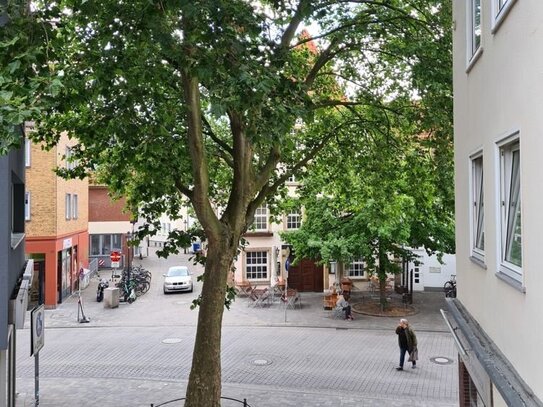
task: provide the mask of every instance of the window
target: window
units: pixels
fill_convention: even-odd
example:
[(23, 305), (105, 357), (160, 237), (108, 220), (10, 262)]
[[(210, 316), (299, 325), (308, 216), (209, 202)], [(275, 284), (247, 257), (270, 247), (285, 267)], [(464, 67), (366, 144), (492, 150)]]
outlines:
[(267, 222), (267, 205), (263, 205), (258, 208), (257, 208), (255, 212), (253, 224), (251, 229), (254, 230), (267, 230), (268, 227)]
[(117, 251), (121, 250), (121, 234), (91, 234), (90, 237), (90, 255), (93, 256), (108, 255), (113, 251)]
[(28, 221), (31, 219), (31, 196), (30, 192), (25, 192), (25, 220)]
[(77, 194), (73, 194), (72, 199), (72, 218), (74, 219), (78, 219), (78, 196)]
[(76, 167), (76, 163), (73, 156), (73, 151), (72, 147), (68, 146), (67, 145), (65, 152), (65, 165), (66, 169), (70, 170)]
[(65, 216), (66, 220), (72, 219), (71, 218), (72, 212), (71, 205), (72, 203), (71, 194), (66, 194), (65, 197)]
[(361, 260), (357, 260), (353, 261), (348, 265), (347, 270), (347, 275), (350, 277), (363, 277), (364, 275), (364, 262), (360, 259)]
[(468, 61), (471, 61), (477, 52), (480, 48), (481, 42), (481, 0), (467, 0), (467, 4), (468, 6), (467, 11), (468, 25), (467, 23), (468, 31), (467, 39), (468, 41)]
[(255, 279), (268, 279), (268, 253), (265, 251), (255, 251), (253, 252), (246, 252), (246, 277), (248, 280)]
[(293, 229), (299, 229), (301, 225), (301, 214), (299, 209), (293, 209), (288, 213), (286, 221), (286, 228), (290, 230)]
[(25, 138), (25, 165), (26, 167), (30, 167), (31, 163), (31, 141), (27, 138)]
[(499, 270), (513, 277), (519, 279), (522, 273), (521, 269), (522, 265), (522, 245), (521, 222), (520, 167), (520, 144), (517, 133), (513, 140), (505, 142), (499, 146), (500, 159), (500, 192), (501, 220), (500, 228), (501, 232), (501, 252), (502, 268)]
[(492, 24), (492, 32), (494, 33), (502, 22), (509, 11), (512, 7), (516, 0), (492, 0), (492, 13), (493, 17)]
[(472, 255), (480, 260), (484, 261), (484, 202), (483, 179), (483, 157), (481, 153), (471, 158), (471, 206), (472, 204), (471, 215), (472, 243)]

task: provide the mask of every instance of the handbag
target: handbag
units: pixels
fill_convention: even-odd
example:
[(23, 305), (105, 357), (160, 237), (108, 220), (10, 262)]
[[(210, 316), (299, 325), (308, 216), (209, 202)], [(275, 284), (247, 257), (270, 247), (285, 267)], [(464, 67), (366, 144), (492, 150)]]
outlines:
[(417, 361), (418, 359), (418, 350), (419, 349), (415, 348), (409, 353), (409, 356), (408, 361), (410, 362)]

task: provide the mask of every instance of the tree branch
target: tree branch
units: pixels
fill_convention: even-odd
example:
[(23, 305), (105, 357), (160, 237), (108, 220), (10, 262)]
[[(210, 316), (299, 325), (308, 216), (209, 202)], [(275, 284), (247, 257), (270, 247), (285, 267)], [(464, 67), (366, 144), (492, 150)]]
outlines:
[(305, 80), (305, 84), (307, 87), (311, 87), (316, 78), (318, 73), (327, 62), (333, 58), (333, 54), (332, 51), (339, 41), (338, 39), (333, 39), (328, 47), (320, 54), (318, 58)]
[(276, 168), (280, 158), (281, 151), (280, 147), (278, 143), (274, 143), (268, 155), (266, 162), (259, 172), (256, 183), (256, 188), (259, 190), (267, 184), (271, 173)]
[(279, 50), (284, 50), (288, 48), (303, 18), (304, 10), (306, 6), (310, 5), (310, 0), (300, 0), (297, 8), (288, 26), (284, 32), (281, 39), (280, 46)]
[(205, 116), (203, 114), (202, 119), (206, 129), (205, 134), (209, 136), (218, 146), (218, 155), (226, 162), (229, 167), (233, 168), (234, 165), (233, 160), (233, 149), (216, 135), (211, 125)]
[(174, 182), (177, 189), (190, 200), (192, 200), (193, 196), (193, 191), (183, 184), (177, 179), (175, 179)]

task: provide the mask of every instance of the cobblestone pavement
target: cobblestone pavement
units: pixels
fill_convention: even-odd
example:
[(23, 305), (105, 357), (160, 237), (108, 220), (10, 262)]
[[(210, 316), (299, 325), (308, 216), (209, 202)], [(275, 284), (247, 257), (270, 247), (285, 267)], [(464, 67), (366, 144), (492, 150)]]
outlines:
[[(251, 407), (284, 406), (457, 406), (457, 366), (454, 345), (439, 315), (442, 297), (439, 293), (422, 293), (414, 299), (419, 313), (409, 318), (418, 333), (420, 358), (419, 368), (399, 372), (395, 370), (399, 353), (395, 334), (396, 318), (369, 317), (360, 315), (352, 322), (333, 319), (322, 308), (322, 295), (302, 293), (302, 309), (286, 310), (278, 303), (262, 309), (248, 307), (245, 299), (238, 299), (229, 311), (225, 311), (222, 349), (223, 395), (239, 399), (246, 398)], [(40, 353), (40, 406), (148, 406), (184, 396), (191, 362), (197, 312), (188, 308), (201, 289), (198, 282), (194, 293), (166, 295), (162, 294), (161, 275), (170, 263), (187, 264), (187, 255), (166, 260), (144, 259), (141, 263), (153, 272), (152, 290), (132, 304), (122, 304), (118, 309), (106, 309), (94, 300), (96, 280), (82, 293), (84, 312), (92, 320), (87, 324), (77, 323), (77, 298), (70, 298), (54, 310), (46, 310), (45, 346)], [(28, 356), (29, 329), (18, 331), (17, 389), (19, 393), (17, 406), (34, 406), (34, 360)], [(446, 364), (433, 363), (435, 357), (451, 360)], [(354, 297), (364, 302), (366, 294), (359, 293)], [(224, 401), (223, 406), (235, 406), (232, 402)]]

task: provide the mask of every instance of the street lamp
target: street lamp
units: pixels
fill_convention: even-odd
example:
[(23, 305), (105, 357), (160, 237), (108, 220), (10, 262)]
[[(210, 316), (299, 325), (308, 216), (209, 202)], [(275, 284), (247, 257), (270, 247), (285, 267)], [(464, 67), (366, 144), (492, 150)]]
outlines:
[[(184, 221), (185, 229), (185, 233), (189, 234), (188, 233), (188, 227), (189, 225), (188, 214), (187, 217)], [(187, 254), (187, 247), (185, 244), (184, 249), (184, 254)]]
[(281, 260), (279, 256), (280, 256), (280, 251), (279, 247), (275, 247), (275, 251), (276, 267), (276, 275), (279, 276), (280, 276), (281, 272)]
[(128, 254), (127, 280), (128, 283), (130, 283), (131, 275), (131, 268), (133, 260), (134, 254), (134, 246), (130, 244), (134, 241), (135, 231), (134, 233), (134, 228), (136, 221), (137, 220), (131, 220), (130, 222), (132, 226), (132, 231), (127, 232), (126, 236), (128, 248), (127, 254)]

